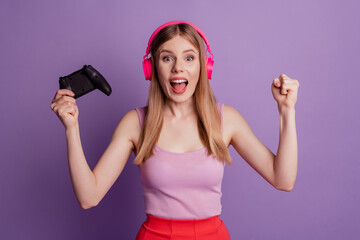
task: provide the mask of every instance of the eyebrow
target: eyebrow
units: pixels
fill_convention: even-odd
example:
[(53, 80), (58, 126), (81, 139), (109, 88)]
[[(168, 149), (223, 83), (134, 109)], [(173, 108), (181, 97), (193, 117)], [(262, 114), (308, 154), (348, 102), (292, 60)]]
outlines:
[[(173, 52), (169, 50), (165, 49), (163, 49), (158, 53), (160, 54), (164, 52), (171, 53), (173, 54)], [(198, 54), (192, 49), (188, 49), (188, 50), (183, 51), (183, 53), (190, 52), (190, 51), (196, 53), (194, 54)]]

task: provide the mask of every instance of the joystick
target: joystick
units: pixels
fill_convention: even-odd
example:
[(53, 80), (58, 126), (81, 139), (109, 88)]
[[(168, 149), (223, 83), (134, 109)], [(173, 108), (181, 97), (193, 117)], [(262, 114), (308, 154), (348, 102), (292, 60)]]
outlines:
[(69, 75), (59, 78), (60, 89), (68, 89), (75, 93), (75, 99), (84, 95), (94, 90), (94, 89), (98, 89), (108, 96), (111, 94), (112, 90), (110, 86), (104, 77), (94, 68), (90, 65), (84, 65), (83, 68)]

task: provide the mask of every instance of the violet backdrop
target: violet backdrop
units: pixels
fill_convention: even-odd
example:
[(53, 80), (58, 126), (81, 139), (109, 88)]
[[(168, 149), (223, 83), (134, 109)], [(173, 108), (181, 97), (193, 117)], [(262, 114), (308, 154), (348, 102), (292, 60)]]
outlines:
[(79, 69), (85, 64), (91, 64), (103, 74), (113, 88), (113, 93), (109, 98), (99, 91), (92, 92), (78, 99), (80, 114), (79, 118), (83, 148), (89, 165), (93, 168), (105, 149), (120, 118), (129, 110), (146, 104), (149, 84), (143, 77), (142, 60), (150, 35), (159, 25), (172, 20), (189, 21), (201, 28), (207, 36), (215, 59), (212, 86), (218, 101), (233, 106), (244, 116), (259, 139), (276, 154), (278, 144), (279, 130), (279, 116), (276, 104), (271, 94), (270, 86), (273, 79), (284, 73), (300, 82), (296, 114), (299, 150), (299, 164), (297, 181), (293, 192), (282, 192), (275, 189), (263, 179), (230, 147), (230, 152), (234, 162), (233, 166), (226, 166), (223, 184), (223, 211), (221, 217), (229, 229), (232, 239), (328, 239), (360, 239), (359, 178), (360, 132), (359, 84), (360, 26), (360, 1), (279, 1), (208, 1), (148, 1), (144, 0), (124, 1), (39, 1), (2, 0), (0, 4), (0, 60), (2, 93), (0, 95), (1, 129), (0, 140), (1, 167), (0, 174), (0, 239), (133, 239), (145, 217), (141, 188), (137, 167), (132, 163), (134, 156), (130, 158), (124, 170), (98, 207), (87, 210), (80, 209), (73, 192), (68, 169), (64, 128), (50, 108), (51, 101), (58, 87), (58, 78)]

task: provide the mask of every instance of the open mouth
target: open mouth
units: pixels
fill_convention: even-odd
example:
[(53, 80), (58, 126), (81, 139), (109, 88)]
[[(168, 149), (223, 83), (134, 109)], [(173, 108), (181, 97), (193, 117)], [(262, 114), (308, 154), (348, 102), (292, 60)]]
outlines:
[(187, 84), (188, 86), (188, 81), (184, 79), (176, 79), (178, 80), (173, 80), (170, 82), (171, 86), (172, 89), (175, 93), (180, 94), (184, 93), (186, 90)]

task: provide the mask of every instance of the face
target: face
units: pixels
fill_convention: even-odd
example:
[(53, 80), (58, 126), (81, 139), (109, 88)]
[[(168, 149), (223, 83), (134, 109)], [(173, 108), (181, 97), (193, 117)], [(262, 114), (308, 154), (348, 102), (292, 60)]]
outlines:
[(185, 38), (179, 35), (162, 44), (159, 48), (156, 60), (156, 66), (158, 75), (158, 79), (163, 91), (167, 97), (168, 100), (180, 103), (180, 102), (191, 101), (196, 87), (199, 80), (200, 68), (199, 51)]

